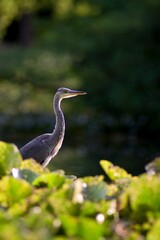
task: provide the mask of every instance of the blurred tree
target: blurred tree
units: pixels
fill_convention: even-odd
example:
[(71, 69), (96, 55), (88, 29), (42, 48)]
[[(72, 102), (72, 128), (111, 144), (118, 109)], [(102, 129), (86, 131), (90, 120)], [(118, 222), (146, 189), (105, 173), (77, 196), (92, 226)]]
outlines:
[(4, 35), (7, 28), (13, 21), (14, 20), (21, 17), (23, 14), (34, 10), (36, 7), (36, 1), (28, 0), (29, 1), (9, 0), (0, 0), (0, 35), (1, 37)]
[[(37, 88), (49, 91), (53, 88), (63, 84), (74, 87), (80, 86), (90, 93), (89, 97), (91, 104), (88, 104), (88, 110), (99, 123), (104, 123), (104, 116), (112, 115), (116, 119), (132, 119), (123, 121), (128, 127), (133, 126), (136, 128), (144, 126), (153, 130), (160, 129), (159, 103), (160, 99), (160, 72), (159, 68), (160, 50), (160, 2), (157, 0), (146, 0), (141, 2), (133, 0), (129, 1), (81, 0), (68, 0), (26, 1), (0, 0), (0, 20), (1, 24), (0, 31), (1, 36), (5, 36), (5, 31), (12, 21), (23, 16), (26, 13), (32, 13), (32, 23), (33, 33), (32, 46), (28, 49), (23, 50), (16, 48), (9, 51), (5, 48), (1, 52), (4, 61), (0, 63), (0, 75), (1, 81), (7, 80), (18, 83), (20, 87), (22, 83), (28, 88)], [(97, 110), (99, 113), (97, 117)]]

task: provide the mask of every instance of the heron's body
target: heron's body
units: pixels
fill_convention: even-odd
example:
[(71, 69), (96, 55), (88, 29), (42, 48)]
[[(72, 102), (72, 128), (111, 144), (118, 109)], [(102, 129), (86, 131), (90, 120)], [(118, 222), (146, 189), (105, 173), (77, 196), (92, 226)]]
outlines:
[(53, 106), (54, 104), (54, 110), (56, 118), (56, 123), (55, 128), (52, 133), (47, 133), (39, 136), (35, 138), (20, 149), (23, 159), (33, 158), (34, 159), (45, 167), (49, 162), (58, 152), (62, 145), (64, 137), (65, 131), (65, 121), (63, 112), (62, 112), (60, 104), (62, 99), (67, 98), (74, 97), (74, 96), (86, 94), (85, 92), (75, 91), (77, 90), (71, 90), (67, 88), (59, 88), (54, 97), (54, 101)]

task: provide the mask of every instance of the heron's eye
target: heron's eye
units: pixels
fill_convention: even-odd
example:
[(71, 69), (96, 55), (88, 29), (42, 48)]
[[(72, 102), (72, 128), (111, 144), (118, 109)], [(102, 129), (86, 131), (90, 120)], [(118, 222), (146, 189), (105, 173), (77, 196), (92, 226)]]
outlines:
[(64, 93), (64, 94), (69, 92), (69, 89), (65, 88), (59, 88), (58, 91), (62, 93)]
[(69, 89), (63, 89), (63, 91), (62, 89), (63, 93), (68, 93), (69, 91)]

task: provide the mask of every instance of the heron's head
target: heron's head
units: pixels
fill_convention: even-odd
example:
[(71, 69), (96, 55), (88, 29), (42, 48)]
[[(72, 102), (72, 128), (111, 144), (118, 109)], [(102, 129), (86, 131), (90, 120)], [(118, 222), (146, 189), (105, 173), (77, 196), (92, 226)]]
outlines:
[(74, 97), (80, 95), (85, 95), (86, 93), (86, 92), (74, 90), (70, 90), (72, 89), (61, 87), (63, 88), (59, 88), (57, 91), (58, 96), (59, 95), (61, 99), (65, 98), (69, 98)]

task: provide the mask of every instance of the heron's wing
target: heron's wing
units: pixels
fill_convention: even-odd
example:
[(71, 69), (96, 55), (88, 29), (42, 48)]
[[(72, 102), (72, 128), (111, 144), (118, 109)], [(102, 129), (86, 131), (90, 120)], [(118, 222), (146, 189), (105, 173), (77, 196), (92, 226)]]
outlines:
[(22, 155), (23, 159), (32, 158), (36, 160), (36, 161), (40, 163), (42, 162), (48, 157), (49, 151), (50, 150), (47, 144), (46, 145), (46, 141), (48, 138), (49, 140), (50, 134), (46, 133), (48, 134), (44, 134), (37, 137), (32, 140), (21, 148), (20, 151)]

